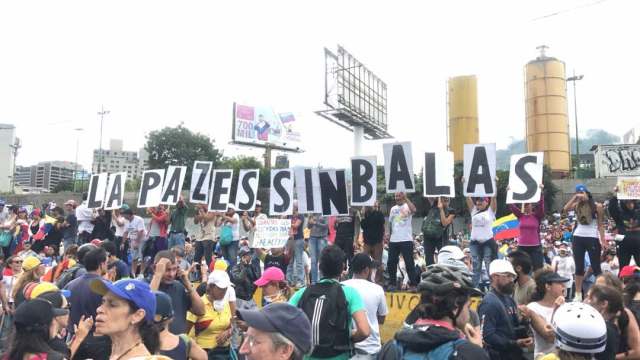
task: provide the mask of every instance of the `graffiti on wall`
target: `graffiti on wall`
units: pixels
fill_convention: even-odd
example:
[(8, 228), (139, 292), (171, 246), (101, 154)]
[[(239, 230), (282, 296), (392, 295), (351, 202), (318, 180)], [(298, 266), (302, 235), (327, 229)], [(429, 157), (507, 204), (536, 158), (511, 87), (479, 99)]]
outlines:
[(640, 175), (640, 145), (617, 145), (615, 146), (611, 146), (603, 147), (599, 150), (600, 154), (599, 159), (596, 163), (600, 168), (600, 176), (635, 176)]

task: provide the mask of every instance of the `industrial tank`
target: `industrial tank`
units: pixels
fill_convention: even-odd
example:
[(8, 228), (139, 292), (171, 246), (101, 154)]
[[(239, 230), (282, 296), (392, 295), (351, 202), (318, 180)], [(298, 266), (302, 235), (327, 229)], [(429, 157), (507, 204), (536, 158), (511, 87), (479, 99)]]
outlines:
[(570, 153), (570, 146), (565, 69), (565, 63), (557, 59), (545, 56), (545, 47), (541, 46), (541, 55), (528, 63), (525, 67), (526, 111), (526, 143), (528, 152), (544, 152), (544, 162), (551, 170), (554, 178), (563, 178), (568, 176), (571, 162)]
[(477, 79), (475, 75), (460, 76), (449, 78), (448, 83), (448, 149), (454, 153), (454, 162), (463, 161), (464, 153), (464, 144), (477, 144), (479, 140), (478, 113), (477, 100)]

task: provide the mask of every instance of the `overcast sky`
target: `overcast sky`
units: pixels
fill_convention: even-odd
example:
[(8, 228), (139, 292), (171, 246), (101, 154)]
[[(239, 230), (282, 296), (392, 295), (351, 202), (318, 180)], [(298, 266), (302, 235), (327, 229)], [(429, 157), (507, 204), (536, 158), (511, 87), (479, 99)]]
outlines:
[[(104, 120), (103, 146), (108, 147), (109, 138), (123, 138), (125, 149), (137, 150), (144, 145), (148, 131), (179, 124), (211, 136), (227, 155), (245, 154), (259, 157), (263, 151), (228, 144), (231, 139), (232, 102), (272, 106), (279, 112), (293, 112), (299, 121), (306, 153), (292, 156), (292, 164), (344, 167), (353, 153), (352, 134), (313, 114), (324, 107), (324, 46), (334, 50), (339, 43), (387, 83), (389, 132), (399, 141), (413, 141), (414, 158), (426, 150), (446, 149), (446, 79), (452, 76), (471, 74), (478, 75), (480, 134), (481, 142), (496, 142), (501, 149), (514, 138), (524, 138), (524, 64), (537, 56), (536, 45), (549, 45), (548, 54), (566, 62), (568, 74), (575, 70), (586, 77), (578, 83), (578, 110), (581, 129), (602, 128), (619, 136), (639, 123), (636, 85), (640, 83), (638, 39), (640, 4), (633, 0), (441, 1), (100, 1), (75, 1), (3, 1), (0, 6), (0, 123), (14, 123), (23, 144), (17, 163), (25, 166), (46, 160), (74, 160), (77, 134), (73, 128), (82, 127), (79, 162), (90, 168), (92, 149), (98, 148), (100, 104), (112, 112)], [(376, 154), (382, 163), (382, 142), (365, 142), (364, 154)], [(573, 131), (573, 107), (570, 101), (570, 117)]]

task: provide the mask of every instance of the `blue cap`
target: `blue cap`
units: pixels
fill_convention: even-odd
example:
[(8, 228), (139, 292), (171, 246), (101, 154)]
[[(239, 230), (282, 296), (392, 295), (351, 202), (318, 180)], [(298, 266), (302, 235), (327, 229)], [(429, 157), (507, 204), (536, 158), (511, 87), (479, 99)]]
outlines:
[(0, 206), (5, 206), (5, 201), (0, 199)]
[(305, 354), (310, 353), (312, 346), (311, 324), (305, 313), (300, 309), (287, 303), (272, 303), (259, 310), (238, 310), (239, 318), (246, 322), (248, 326), (267, 332), (275, 332), (279, 333), (292, 342)]
[(156, 308), (156, 297), (147, 283), (139, 280), (129, 279), (122, 279), (112, 283), (102, 279), (95, 279), (90, 283), (90, 287), (93, 292), (99, 295), (104, 296), (107, 292), (111, 292), (115, 295), (123, 299), (131, 301), (139, 308), (145, 310), (145, 319), (153, 324)]
[(156, 299), (156, 311), (154, 321), (158, 323), (163, 321), (174, 317), (174, 313), (171, 298), (165, 293), (161, 291), (154, 291)]
[(587, 187), (583, 184), (577, 184), (575, 188), (575, 192), (588, 192), (588, 191)]

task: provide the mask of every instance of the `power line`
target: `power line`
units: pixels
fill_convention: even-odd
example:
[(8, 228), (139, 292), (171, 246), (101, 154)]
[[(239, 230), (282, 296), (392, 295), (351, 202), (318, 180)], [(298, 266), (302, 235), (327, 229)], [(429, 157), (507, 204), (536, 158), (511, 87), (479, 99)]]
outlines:
[(557, 11), (552, 13), (535, 18), (531, 20), (533, 22), (566, 13), (576, 10), (585, 8), (600, 4), (608, 0), (596, 0), (598, 1), (593, 1), (593, 2), (580, 5), (570, 8), (562, 10)]

